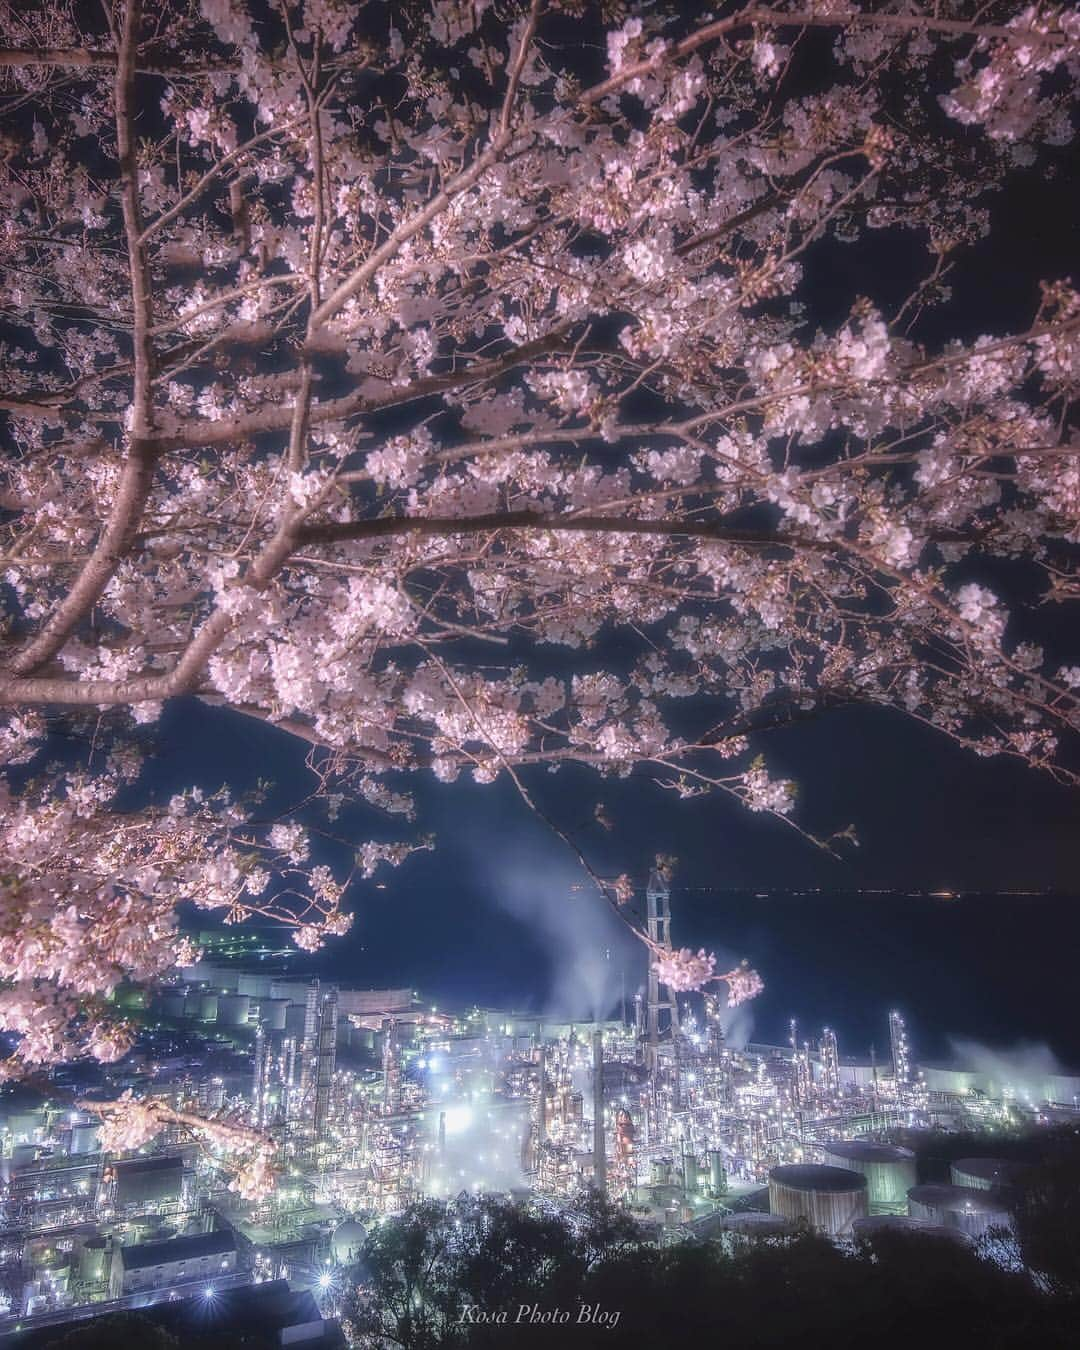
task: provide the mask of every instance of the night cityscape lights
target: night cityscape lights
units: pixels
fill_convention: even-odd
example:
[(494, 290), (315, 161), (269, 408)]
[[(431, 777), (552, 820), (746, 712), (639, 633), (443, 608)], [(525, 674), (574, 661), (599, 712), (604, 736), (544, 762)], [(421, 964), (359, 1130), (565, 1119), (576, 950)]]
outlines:
[[(917, 1064), (901, 1011), (889, 1012), (890, 1059), (844, 1056), (833, 1029), (807, 1035), (793, 1018), (784, 1044), (728, 1043), (725, 1000), (714, 994), (678, 996), (654, 977), (632, 1004), (632, 1017), (582, 1023), (488, 1008), (454, 1012), (427, 1004), (410, 988), (367, 990), (296, 977), (282, 952), (210, 939), (201, 941), (205, 957), (144, 1007), (141, 1043), (122, 1065), (101, 1073), (100, 1096), (133, 1087), (144, 1096), (262, 1130), (273, 1142), (274, 1186), (259, 1201), (243, 1200), (231, 1186), (226, 1157), (173, 1125), (143, 1148), (123, 1154), (101, 1153), (94, 1112), (12, 1094), (2, 1109), (2, 1208), (0, 1212), (0, 1330), (62, 1319), (103, 1306), (132, 1307), (286, 1279), (332, 1311), (342, 1269), (355, 1261), (371, 1229), (418, 1199), (498, 1192), (564, 1214), (585, 1187), (595, 1186), (637, 1218), (656, 1243), (783, 1229), (797, 1220), (843, 1240), (871, 1222), (934, 1224), (973, 1236), (1009, 1219), (1000, 1199), (1000, 1160), (966, 1159), (949, 1186), (917, 1186), (911, 1152), (890, 1142), (893, 1133), (913, 1128), (980, 1129), (1070, 1116), (1080, 1107), (1080, 1078), (1056, 1075), (1021, 1087), (973, 1071)], [(658, 942), (671, 942), (667, 887), (653, 874), (648, 902)]]

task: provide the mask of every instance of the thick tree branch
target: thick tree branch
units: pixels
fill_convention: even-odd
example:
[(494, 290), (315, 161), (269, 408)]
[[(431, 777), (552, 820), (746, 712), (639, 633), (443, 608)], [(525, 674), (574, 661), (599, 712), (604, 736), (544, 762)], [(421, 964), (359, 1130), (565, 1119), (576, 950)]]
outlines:
[(669, 537), (693, 537), (750, 547), (805, 547), (833, 553), (843, 547), (842, 543), (800, 538), (772, 531), (731, 529), (708, 521), (656, 519), (585, 515), (554, 515), (525, 510), (464, 518), (410, 517), (382, 517), (349, 522), (321, 523), (298, 527), (297, 542), (302, 545), (339, 543), (347, 541), (407, 534), (443, 536), (502, 530), (530, 530), (602, 534), (632, 534)]
[(127, 0), (114, 92), (122, 210), (127, 247), (133, 318), (133, 389), (130, 413), (130, 444), (109, 517), (91, 556), (72, 587), (36, 638), (12, 661), (13, 674), (26, 676), (53, 657), (101, 596), (130, 545), (151, 490), (157, 448), (151, 440), (153, 356), (149, 334), (153, 321), (149, 266), (141, 240), (142, 230), (134, 124), (137, 108), (135, 89), (137, 48), (141, 16), (141, 0)]
[[(499, 357), (421, 379), (382, 395), (351, 395), (312, 404), (308, 420), (310, 426), (343, 420), (361, 413), (377, 411), (446, 391), (492, 380), (521, 364), (558, 350), (562, 345), (568, 328), (564, 326), (541, 338), (515, 348)], [(262, 434), (289, 429), (293, 421), (292, 408), (269, 405), (260, 412), (231, 420), (186, 423), (181, 431), (156, 437), (155, 443), (160, 451), (235, 443)]]

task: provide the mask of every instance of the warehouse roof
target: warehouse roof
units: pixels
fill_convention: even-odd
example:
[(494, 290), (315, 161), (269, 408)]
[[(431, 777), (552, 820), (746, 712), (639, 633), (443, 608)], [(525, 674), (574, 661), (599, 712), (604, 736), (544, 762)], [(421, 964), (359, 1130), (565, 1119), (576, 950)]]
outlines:
[(232, 1253), (237, 1250), (236, 1235), (227, 1229), (213, 1232), (193, 1235), (121, 1248), (121, 1260), (125, 1270), (137, 1270), (164, 1264)]

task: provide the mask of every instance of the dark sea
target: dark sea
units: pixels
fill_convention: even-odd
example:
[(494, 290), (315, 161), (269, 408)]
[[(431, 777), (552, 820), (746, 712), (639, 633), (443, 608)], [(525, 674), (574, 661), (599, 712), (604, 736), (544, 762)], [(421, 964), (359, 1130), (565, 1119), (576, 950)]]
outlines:
[[(1080, 969), (1080, 901), (1068, 896), (965, 894), (949, 899), (899, 894), (707, 892), (675, 889), (671, 898), (676, 944), (719, 949), (734, 961), (745, 956), (760, 970), (767, 988), (736, 1022), (739, 1038), (778, 1044), (787, 1040), (789, 1018), (798, 1017), (801, 1037), (816, 1038), (825, 1024), (837, 1030), (842, 1055), (888, 1054), (888, 1012), (895, 1007), (905, 1015), (916, 1055), (925, 1060), (955, 1059), (953, 1039), (973, 1040), (999, 1051), (1026, 1041), (1047, 1048), (1063, 1067), (1080, 1070)], [(414, 941), (402, 946), (397, 936), (410, 903), (406, 878), (397, 884), (384, 942), (377, 905), (363, 916), (368, 941), (327, 953), (318, 963), (325, 975), (371, 983), (409, 983), (433, 1002), (558, 1010), (582, 987), (594, 976), (588, 941), (609, 977), (603, 987), (617, 1008), (624, 984), (630, 1000), (644, 977), (644, 957), (631, 942), (605, 946), (605, 934), (588, 935), (560, 952), (557, 939), (501, 911), (451, 915), (432, 932), (429, 906)]]

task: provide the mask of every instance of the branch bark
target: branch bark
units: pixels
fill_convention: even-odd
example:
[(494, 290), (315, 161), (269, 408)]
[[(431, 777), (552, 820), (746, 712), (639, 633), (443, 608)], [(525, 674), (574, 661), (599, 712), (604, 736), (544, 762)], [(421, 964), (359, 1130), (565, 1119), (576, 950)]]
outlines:
[(150, 493), (158, 449), (152, 440), (152, 347), (149, 335), (153, 320), (150, 276), (145, 250), (141, 242), (142, 228), (134, 131), (136, 66), (142, 0), (127, 0), (114, 91), (123, 221), (127, 247), (133, 318), (133, 385), (130, 445), (109, 517), (91, 556), (73, 586), (34, 640), (12, 660), (11, 669), (16, 676), (28, 675), (52, 658), (98, 601), (131, 543)]

